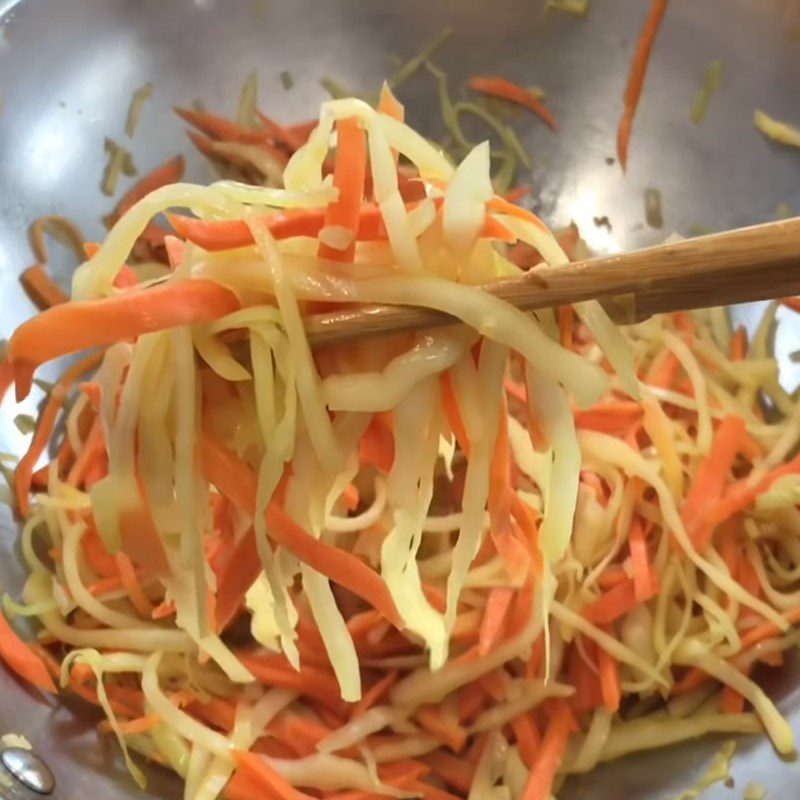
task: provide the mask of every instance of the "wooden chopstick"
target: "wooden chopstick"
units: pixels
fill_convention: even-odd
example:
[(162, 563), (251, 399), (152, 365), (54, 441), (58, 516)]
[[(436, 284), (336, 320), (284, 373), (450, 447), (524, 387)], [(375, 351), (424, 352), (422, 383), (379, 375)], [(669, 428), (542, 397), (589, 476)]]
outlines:
[[(622, 324), (640, 321), (654, 314), (782, 297), (800, 293), (800, 221), (800, 217), (660, 245), (627, 253), (602, 256), (558, 267), (538, 266), (521, 277), (485, 285), (485, 290), (526, 311), (595, 299), (600, 300), (615, 321)], [(456, 323), (457, 319), (445, 313), (420, 307), (373, 305), (306, 317), (305, 325), (312, 347), (411, 331)]]

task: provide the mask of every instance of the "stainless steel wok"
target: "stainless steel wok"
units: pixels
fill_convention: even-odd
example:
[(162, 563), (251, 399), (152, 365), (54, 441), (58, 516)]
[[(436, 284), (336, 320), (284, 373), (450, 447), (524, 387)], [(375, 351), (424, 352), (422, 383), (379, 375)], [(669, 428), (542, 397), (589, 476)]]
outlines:
[[(17, 274), (32, 261), (26, 237), (27, 223), (45, 213), (65, 213), (80, 223), (90, 239), (103, 235), (99, 218), (112, 204), (99, 190), (106, 136), (121, 139), (131, 92), (149, 80), (156, 86), (132, 145), (136, 163), (143, 172), (180, 150), (188, 156), (189, 177), (203, 182), (213, 176), (192, 150), (171, 107), (202, 98), (208, 108), (231, 114), (244, 78), (254, 68), (261, 78), (261, 106), (282, 121), (301, 121), (313, 115), (324, 94), (318, 79), (330, 75), (355, 91), (373, 90), (400, 58), (406, 58), (447, 25), (455, 28), (452, 38), (436, 57), (456, 87), (470, 73), (499, 73), (542, 87), (562, 126), (559, 136), (524, 116), (517, 127), (536, 162), (531, 177), (536, 209), (556, 226), (575, 219), (591, 246), (602, 251), (650, 244), (672, 231), (687, 234), (694, 225), (715, 230), (774, 218), (779, 202), (800, 212), (800, 152), (768, 144), (752, 127), (753, 108), (800, 123), (800, 2), (796, 0), (672, 0), (654, 54), (633, 136), (627, 179), (614, 160), (615, 128), (630, 57), (649, 3), (644, 0), (593, 0), (587, 19), (543, 13), (541, 0), (372, 0), (0, 0), (0, 336), (5, 336), (34, 310), (18, 285)], [(95, 735), (96, 716), (76, 702), (44, 704), (0, 670), (0, 730), (25, 733), (55, 773), (59, 798), (135, 798), (137, 791), (115, 757), (115, 747)], [(667, 798), (690, 786), (721, 742), (708, 741), (615, 763), (568, 785), (560, 796), (575, 800)], [(733, 765), (734, 789), (716, 785), (705, 798), (740, 798), (747, 781), (764, 784), (769, 800), (800, 797), (798, 765), (780, 761), (764, 738), (743, 738)], [(414, 123), (432, 134), (441, 131), (435, 85), (421, 74), (402, 89)], [(6, 591), (18, 592), (23, 578), (15, 543), (17, 527), (5, 505), (0, 510), (0, 582)], [(769, 688), (800, 734), (800, 664), (769, 676)], [(723, 82), (701, 129), (689, 121), (690, 109), (709, 61), (724, 60)], [(798, 324), (782, 318), (777, 345), (784, 381), (794, 388), (800, 368), (787, 359), (800, 340)], [(646, 227), (642, 194), (649, 186), (662, 192), (665, 221), (663, 232)], [(24, 442), (7, 407), (0, 418), (0, 450), (19, 452)], [(148, 791), (151, 797), (179, 797), (179, 781), (154, 768)], [(54, 269), (66, 287), (70, 266), (67, 258)], [(756, 310), (744, 307), (734, 313), (751, 324)], [(279, 77), (289, 70), (295, 87), (285, 91)], [(596, 226), (593, 217), (608, 217), (612, 229)]]

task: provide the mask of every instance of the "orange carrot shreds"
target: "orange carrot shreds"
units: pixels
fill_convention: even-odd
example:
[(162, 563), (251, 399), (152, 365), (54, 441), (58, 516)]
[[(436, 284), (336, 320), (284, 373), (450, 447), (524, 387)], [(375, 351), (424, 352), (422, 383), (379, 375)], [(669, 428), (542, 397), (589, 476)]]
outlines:
[(596, 663), (594, 643), (583, 639), (581, 649), (575, 644), (567, 649), (565, 657), (566, 674), (569, 682), (575, 689), (575, 693), (569, 701), (571, 707), (577, 714), (581, 715), (598, 707), (603, 701), (602, 691)]
[(609, 712), (614, 713), (618, 711), (621, 700), (621, 678), (619, 665), (615, 658), (598, 645), (597, 650), (600, 684), (603, 702)]
[(479, 638), (479, 652), (482, 656), (487, 654), (500, 639), (514, 592), (512, 589), (499, 587), (491, 590), (487, 599), (485, 608), (481, 623)]
[(574, 719), (563, 699), (551, 703), (551, 713), (527, 781), (523, 795), (523, 800), (547, 800), (551, 795), (554, 778), (562, 760), (570, 735), (574, 728)]
[(217, 582), (217, 617), (221, 630), (225, 630), (236, 617), (243, 606), (246, 594), (262, 570), (262, 566), (258, 554), (254, 532), (251, 528), (237, 543), (222, 567)]
[[(626, 579), (604, 593), (591, 603), (584, 607), (581, 613), (586, 620), (595, 624), (602, 625), (611, 623), (628, 613), (642, 601), (637, 599), (634, 581), (630, 579)], [(651, 597), (656, 595), (660, 589), (657, 573), (651, 569), (651, 585), (653, 593)]]
[(507, 79), (496, 76), (472, 76), (468, 81), (468, 87), (477, 92), (502, 99), (524, 107), (536, 114), (549, 127), (554, 131), (558, 131), (558, 124), (553, 114), (541, 99), (525, 88)]
[(418, 780), (408, 786), (409, 789), (419, 795), (425, 800), (461, 800), (460, 798), (447, 791), (440, 789), (423, 780)]
[(741, 417), (730, 415), (723, 419), (715, 432), (708, 455), (703, 460), (698, 468), (681, 510), (682, 518), (693, 540), (696, 547), (704, 549), (709, 543), (711, 530), (702, 523), (709, 509), (717, 503), (722, 495), (736, 457), (741, 447), (741, 442), (746, 430), (745, 422)]
[(634, 589), (637, 600), (643, 602), (654, 596), (651, 580), (653, 573), (650, 563), (644, 524), (640, 517), (636, 517), (631, 524), (629, 534), (629, 545), (633, 570)]
[[(80, 376), (94, 368), (100, 363), (101, 355), (95, 354), (82, 359), (69, 368), (50, 392), (39, 420), (28, 450), (19, 462), (14, 475), (14, 487), (17, 504), (20, 514), (27, 516), (30, 509), (29, 497), (33, 472), (35, 466), (47, 447), (53, 434), (58, 416), (65, 402), (70, 389)], [(19, 382), (16, 387), (19, 391)]]
[[(377, 574), (359, 559), (350, 553), (316, 539), (295, 523), (289, 515), (273, 502), (268, 507), (266, 512), (268, 533), (275, 543), (287, 549), (300, 560), (360, 597), (383, 614), (390, 623), (399, 629), (403, 627), (402, 619), (385, 584)], [(228, 497), (239, 509), (252, 516), (256, 503), (256, 477), (248, 465), (211, 439), (208, 435), (204, 435), (201, 446), (203, 467), (207, 478), (220, 492)]]
[[(118, 721), (118, 726), (121, 732), (126, 735), (146, 733), (160, 723), (160, 717), (156, 714), (149, 714), (142, 717), (123, 721)], [(114, 731), (109, 720), (102, 720), (98, 725), (98, 730), (102, 733), (110, 733)]]
[(202, 111), (177, 107), (173, 109), (177, 115), (190, 124), (215, 139), (252, 144), (262, 142), (270, 136), (269, 132), (250, 128), (240, 125), (226, 118)]
[(105, 221), (109, 227), (113, 224), (141, 199), (155, 190), (167, 185), (178, 182), (184, 174), (185, 166), (183, 156), (178, 155), (158, 166), (144, 176), (125, 194)]
[(353, 512), (357, 510), (360, 502), (360, 496), (358, 488), (352, 481), (344, 490), (342, 494), (342, 500), (346, 509), (350, 512)]
[(283, 714), (270, 725), (270, 730), (281, 739), (290, 743), (297, 751), (300, 756), (310, 755), (317, 751), (317, 744), (331, 734), (332, 729), (308, 716), (293, 714)]
[(103, 470), (107, 469), (106, 451), (102, 425), (98, 417), (94, 422), (82, 449), (75, 459), (69, 471), (67, 478), (67, 484), (74, 487), (85, 485), (93, 467), (99, 460), (103, 460)]
[(797, 313), (800, 313), (800, 297), (785, 297), (780, 299), (780, 304), (789, 309)]
[(460, 410), (454, 383), (450, 372), (446, 371), (440, 375), (440, 382), (442, 401), (447, 422), (462, 452), (468, 457), (470, 450), (468, 437)]
[(537, 753), (541, 744), (541, 735), (531, 713), (523, 713), (511, 721), (511, 728), (515, 738), (522, 760), (526, 767), (531, 768), (536, 758)]
[(405, 117), (405, 109), (402, 103), (396, 97), (393, 93), (388, 83), (384, 83), (380, 92), (378, 105), (376, 110), (380, 113), (402, 122)]
[(356, 703), (352, 709), (350, 716), (354, 719), (361, 716), (372, 707), (382, 701), (390, 689), (397, 681), (400, 673), (396, 670), (390, 670), (370, 687), (364, 691), (361, 700)]
[(575, 318), (575, 313), (572, 306), (561, 306), (557, 309), (560, 340), (561, 346), (567, 349), (572, 349), (573, 343), (573, 330)]
[(414, 717), (421, 727), (456, 753), (460, 752), (466, 744), (468, 735), (466, 730), (456, 721), (448, 719), (441, 708), (431, 705), (420, 706)]
[(88, 565), (97, 575), (104, 578), (112, 577), (119, 578), (119, 569), (114, 556), (108, 553), (93, 525), (89, 525), (81, 540), (82, 553)]
[(268, 761), (255, 754), (240, 750), (233, 753), (238, 769), (250, 777), (261, 787), (262, 791), (273, 795), (283, 800), (310, 800), (310, 797), (294, 788), (270, 765)]
[(16, 633), (7, 620), (4, 614), (0, 611), (0, 661), (4, 662), (13, 672), (28, 683), (43, 691), (57, 693), (56, 687), (46, 665)]
[(20, 276), (20, 280), (26, 292), (40, 310), (64, 303), (69, 300), (69, 296), (52, 278), (43, 265), (37, 263), (24, 270)]
[(671, 350), (661, 352), (653, 361), (645, 377), (645, 382), (652, 387), (666, 389), (673, 386), (681, 367), (680, 362), (675, 354)]
[(746, 357), (748, 344), (747, 330), (744, 326), (739, 325), (734, 332), (731, 338), (729, 356), (732, 361), (741, 361)]
[(469, 794), (474, 777), (474, 770), (470, 764), (461, 758), (452, 755), (446, 751), (439, 749), (421, 758), (421, 761), (431, 769), (432, 773), (450, 787), (462, 793), (465, 797)]
[(745, 703), (744, 697), (738, 692), (725, 684), (722, 689), (719, 700), (720, 710), (726, 714), (739, 714), (744, 711)]
[[(778, 626), (773, 622), (764, 622), (752, 628), (742, 635), (741, 650), (743, 652), (750, 649), (762, 641), (779, 636), (782, 632)], [(788, 625), (793, 625), (800, 622), (800, 606), (798, 606), (783, 612), (782, 616)]]
[(186, 705), (185, 709), (188, 713), (209, 725), (223, 732), (230, 732), (234, 728), (236, 713), (236, 701), (218, 697), (210, 696), (202, 700), (192, 700)]
[(319, 257), (333, 261), (352, 262), (355, 254), (355, 245), (364, 190), (367, 156), (366, 134), (355, 117), (336, 121), (337, 147), (333, 180), (333, 184), (339, 191), (338, 199), (327, 207), (325, 216), (324, 227), (335, 227), (347, 232), (351, 242), (344, 248), (338, 249), (323, 242), (319, 246)]
[(694, 667), (688, 670), (672, 687), (670, 692), (671, 696), (679, 696), (690, 692), (702, 686), (710, 680), (710, 677), (701, 669)]
[(103, 346), (144, 334), (181, 326), (211, 322), (238, 309), (240, 304), (235, 294), (219, 284), (206, 280), (187, 280), (179, 283), (169, 283), (143, 290), (130, 290), (105, 299), (66, 303), (53, 307), (26, 321), (16, 329), (9, 342), (8, 357), (14, 368), (18, 402), (28, 396), (34, 371), (42, 364), (59, 357), (90, 348)]
[(652, 0), (649, 16), (642, 30), (632, 63), (624, 96), (624, 109), (619, 123), (617, 137), (617, 155), (623, 170), (627, 169), (628, 154), (633, 122), (639, 102), (647, 70), (652, 48), (667, 7), (667, 0)]
[(618, 435), (628, 430), (633, 424), (642, 419), (643, 411), (641, 404), (634, 401), (614, 400), (583, 409), (575, 410), (575, 423), (577, 428)]
[(390, 412), (375, 413), (359, 441), (359, 460), (361, 464), (374, 466), (381, 471), (388, 474), (394, 462), (395, 454), (395, 447), (393, 431), (393, 420)]
[(499, 213), (508, 215), (531, 223), (544, 230), (549, 232), (549, 228), (545, 225), (539, 217), (532, 212), (500, 196), (496, 195), (487, 202), (487, 209)]
[(341, 699), (337, 681), (331, 672), (308, 665), (301, 665), (300, 670), (295, 670), (282, 655), (239, 652), (236, 656), (261, 684), (300, 691), (303, 694), (314, 699), (340, 716), (346, 716), (344, 712), (345, 704)]
[(130, 558), (124, 552), (120, 551), (115, 554), (115, 559), (123, 586), (128, 595), (130, 602), (139, 614), (146, 619), (152, 618), (154, 607), (143, 588), (138, 574)]

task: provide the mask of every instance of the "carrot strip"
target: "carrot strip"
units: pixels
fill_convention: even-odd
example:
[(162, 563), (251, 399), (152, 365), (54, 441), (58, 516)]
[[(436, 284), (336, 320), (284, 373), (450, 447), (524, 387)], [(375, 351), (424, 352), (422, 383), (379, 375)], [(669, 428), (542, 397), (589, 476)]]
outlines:
[(547, 800), (551, 793), (553, 782), (566, 748), (573, 725), (573, 719), (565, 702), (561, 700), (552, 702), (553, 712), (530, 772), (523, 795), (523, 800)]
[(696, 547), (702, 551), (709, 543), (712, 529), (702, 523), (708, 512), (720, 499), (723, 493), (725, 484), (741, 446), (741, 442), (746, 429), (745, 422), (741, 417), (730, 415), (723, 419), (715, 432), (708, 455), (702, 461), (688, 492), (681, 511), (682, 518)]
[[(71, 387), (82, 374), (92, 369), (100, 363), (101, 354), (94, 354), (81, 360), (68, 369), (50, 392), (28, 450), (19, 462), (14, 475), (14, 487), (19, 513), (26, 517), (30, 511), (29, 497), (34, 466), (50, 442), (58, 416)], [(19, 393), (19, 381), (16, 386)]]
[(105, 445), (102, 425), (99, 418), (96, 418), (80, 452), (76, 457), (69, 471), (67, 478), (67, 485), (77, 487), (83, 484), (90, 469), (97, 460), (105, 454)]
[(466, 744), (467, 738), (467, 731), (456, 722), (447, 720), (439, 707), (430, 705), (420, 706), (416, 713), (415, 718), (424, 729), (455, 752), (460, 752)]
[[(347, 552), (316, 539), (299, 526), (274, 502), (268, 506), (266, 513), (268, 534), (276, 543), (293, 553), (297, 558), (335, 582), (347, 588), (379, 611), (399, 630), (403, 627), (402, 619), (385, 584), (376, 573), (356, 557)], [(207, 479), (213, 484), (239, 508), (252, 516), (255, 512), (256, 486), (256, 477), (249, 466), (215, 442), (207, 434), (202, 437), (202, 461)]]
[(627, 168), (628, 152), (633, 122), (639, 102), (647, 71), (650, 54), (667, 6), (667, 0), (653, 0), (649, 16), (641, 33), (633, 60), (624, 97), (624, 109), (619, 124), (617, 136), (617, 154), (624, 173)]
[(666, 389), (672, 387), (678, 375), (681, 365), (676, 355), (671, 350), (662, 352), (654, 361), (649, 370), (644, 381), (653, 387)]
[(361, 464), (371, 465), (388, 474), (394, 462), (395, 454), (395, 448), (392, 417), (391, 412), (374, 414), (369, 424), (359, 440), (359, 460)]
[(152, 618), (154, 607), (147, 596), (142, 586), (138, 575), (130, 558), (123, 551), (118, 551), (115, 555), (115, 559), (123, 586), (128, 595), (132, 605), (141, 616), (146, 619)]
[(708, 682), (711, 678), (703, 671), (695, 666), (687, 671), (685, 675), (678, 681), (673, 686), (670, 692), (670, 696), (677, 696), (691, 692)]
[(538, 751), (541, 744), (541, 736), (534, 720), (530, 713), (524, 713), (513, 719), (511, 723), (511, 726), (521, 758), (526, 766), (531, 769), (534, 763)]
[[(581, 613), (586, 620), (595, 624), (608, 624), (625, 615), (641, 602), (637, 599), (633, 579), (626, 578), (607, 591), (591, 603), (584, 607)], [(651, 570), (651, 585), (653, 593), (651, 597), (659, 592), (658, 574)]]
[(67, 302), (70, 298), (52, 278), (43, 265), (37, 263), (24, 270), (20, 276), (20, 280), (27, 294), (41, 310)]
[(747, 349), (747, 332), (744, 326), (739, 325), (731, 338), (729, 356), (732, 361), (741, 361), (746, 357)]
[(474, 777), (474, 770), (469, 763), (443, 750), (437, 750), (428, 754), (421, 759), (423, 763), (430, 767), (434, 775), (442, 779), (446, 784), (462, 793), (465, 797), (469, 794)]
[[(122, 733), (126, 735), (145, 733), (160, 723), (160, 717), (156, 714), (148, 714), (148, 715), (125, 721), (119, 721), (118, 726)], [(111, 723), (107, 720), (102, 720), (98, 725), (98, 730), (103, 733), (108, 733), (112, 732)]]
[(28, 646), (16, 633), (7, 620), (4, 614), (0, 612), (0, 659), (16, 674), (30, 684), (43, 691), (57, 693), (56, 687), (45, 663)]
[[(752, 648), (757, 644), (765, 640), (781, 635), (782, 631), (774, 622), (768, 621), (754, 627), (742, 635), (741, 646), (742, 652)], [(789, 625), (797, 624), (800, 620), (800, 605), (784, 612), (782, 616)]]
[(513, 589), (501, 588), (495, 588), (490, 591), (486, 604), (480, 628), (478, 648), (481, 656), (486, 655), (498, 641), (502, 633), (503, 628), (514, 593)]
[(574, 414), (576, 427), (599, 432), (620, 435), (630, 429), (631, 425), (642, 419), (643, 411), (641, 404), (634, 401), (611, 401), (583, 409), (577, 409)]
[(400, 673), (396, 670), (392, 670), (387, 673), (363, 693), (361, 700), (356, 703), (351, 713), (351, 720), (361, 716), (385, 696), (389, 690), (397, 681)]
[(345, 249), (340, 250), (321, 242), (319, 249), (319, 257), (333, 261), (352, 262), (355, 254), (355, 241), (359, 225), (360, 209), (363, 199), (367, 157), (366, 134), (355, 117), (336, 121), (337, 148), (333, 179), (333, 184), (339, 191), (338, 199), (326, 208), (324, 227), (333, 226), (345, 229), (351, 233), (352, 241)]
[(264, 759), (255, 754), (241, 750), (234, 751), (233, 755), (241, 771), (252, 778), (263, 790), (274, 794), (282, 800), (310, 800), (309, 796), (295, 789)]
[(575, 317), (575, 313), (572, 306), (559, 306), (557, 311), (561, 346), (567, 349), (572, 349), (573, 343), (573, 329)]
[(234, 547), (233, 551), (225, 563), (217, 580), (216, 612), (220, 630), (225, 630), (236, 617), (243, 606), (246, 594), (260, 573), (262, 568), (257, 549), (254, 532), (250, 530)]
[(237, 705), (235, 701), (218, 697), (210, 696), (202, 702), (198, 700), (192, 701), (186, 706), (187, 712), (219, 730), (227, 733), (233, 730), (235, 723)]
[(242, 663), (254, 676), (262, 684), (283, 688), (296, 690), (318, 701), (338, 715), (344, 716), (344, 703), (341, 699), (338, 684), (334, 676), (330, 673), (318, 668), (303, 664), (299, 670), (295, 670), (284, 657), (270, 654), (240, 652), (236, 655)]
[(553, 114), (541, 99), (523, 87), (507, 79), (496, 76), (472, 76), (468, 81), (469, 88), (480, 93), (496, 97), (524, 107), (536, 114), (554, 131), (558, 131), (558, 124)]
[(202, 111), (175, 107), (174, 112), (185, 121), (197, 128), (207, 135), (217, 139), (251, 144), (255, 144), (263, 141), (269, 136), (268, 132), (251, 129), (238, 124), (226, 118)]
[(785, 297), (780, 299), (780, 304), (789, 309), (797, 313), (800, 313), (800, 297)]
[(418, 780), (411, 784), (408, 788), (413, 791), (421, 794), (424, 800), (460, 800), (462, 799), (444, 790), (435, 787), (425, 781)]
[(470, 447), (469, 440), (460, 410), (453, 380), (449, 370), (440, 375), (440, 382), (442, 401), (447, 422), (460, 448), (467, 458), (469, 457)]
[(144, 290), (130, 290), (105, 299), (66, 303), (49, 309), (21, 324), (11, 337), (8, 348), (8, 357), (14, 368), (18, 402), (29, 394), (33, 373), (41, 364), (67, 354), (136, 337), (144, 333), (159, 331), (178, 326), (211, 322), (239, 308), (239, 301), (231, 291), (209, 280), (189, 280), (178, 283), (169, 283)]
[(652, 597), (654, 593), (651, 581), (652, 572), (650, 564), (644, 527), (641, 518), (637, 517), (631, 523), (629, 535), (629, 544), (633, 569), (634, 590), (637, 601), (643, 602)]
[(719, 701), (721, 712), (728, 714), (737, 714), (744, 712), (745, 701), (744, 697), (738, 692), (725, 684), (722, 689)]
[(185, 163), (182, 155), (177, 155), (150, 171), (122, 197), (114, 210), (107, 219), (107, 223), (113, 224), (141, 199), (155, 190), (180, 180), (184, 173)]
[(604, 704), (611, 713), (618, 711), (621, 699), (621, 679), (619, 665), (615, 659), (601, 647), (597, 647), (597, 652), (601, 691)]

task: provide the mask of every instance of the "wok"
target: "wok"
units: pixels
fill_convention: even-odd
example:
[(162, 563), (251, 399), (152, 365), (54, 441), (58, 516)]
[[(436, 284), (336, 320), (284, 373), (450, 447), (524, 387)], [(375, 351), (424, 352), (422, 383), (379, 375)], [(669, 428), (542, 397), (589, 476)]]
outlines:
[[(530, 117), (515, 124), (534, 159), (532, 173), (522, 179), (534, 187), (532, 205), (550, 224), (563, 225), (574, 219), (592, 248), (607, 252), (651, 244), (673, 231), (686, 234), (696, 227), (719, 229), (774, 219), (779, 202), (800, 211), (800, 153), (768, 143), (752, 126), (756, 106), (779, 118), (798, 120), (797, 87), (800, 83), (800, 4), (795, 0), (673, 0), (655, 48), (633, 136), (627, 178), (614, 159), (615, 129), (629, 62), (648, 4), (641, 0), (594, 0), (586, 19), (544, 12), (540, 0), (406, 0), (402, 3), (325, 0), (27, 0), (0, 4), (0, 336), (5, 336), (34, 311), (16, 277), (32, 260), (26, 236), (27, 223), (40, 215), (64, 212), (79, 223), (90, 240), (102, 236), (101, 217), (113, 203), (100, 192), (105, 136), (121, 139), (131, 93), (149, 80), (156, 87), (131, 146), (138, 169), (146, 171), (180, 150), (188, 156), (188, 179), (209, 181), (213, 173), (191, 148), (171, 107), (201, 98), (209, 109), (233, 114), (242, 82), (253, 69), (259, 72), (262, 108), (284, 122), (307, 120), (326, 96), (318, 80), (330, 75), (354, 91), (368, 91), (447, 25), (454, 35), (435, 57), (457, 88), (469, 74), (500, 73), (543, 88), (562, 128), (557, 136)], [(97, 740), (95, 714), (78, 702), (42, 702), (0, 669), (0, 732), (24, 732), (53, 771), (60, 799), (102, 797), (111, 800), (141, 796), (119, 763), (113, 742)], [(560, 796), (568, 800), (645, 799), (673, 796), (692, 784), (721, 743), (717, 739), (618, 761), (567, 785)], [(734, 791), (718, 783), (703, 796), (710, 800), (740, 797), (747, 781), (765, 785), (770, 800), (797, 798), (798, 766), (778, 759), (764, 737), (742, 738), (732, 768)], [(422, 73), (402, 88), (412, 122), (425, 132), (442, 132), (435, 83)], [(16, 545), (18, 527), (5, 505), (0, 510), (0, 582), (6, 591), (18, 594), (24, 577)], [(769, 689), (800, 734), (800, 664), (766, 676)], [(723, 60), (723, 81), (701, 128), (688, 117), (708, 63)], [(785, 385), (795, 388), (800, 367), (787, 358), (800, 340), (797, 320), (781, 314), (776, 345)], [(176, 778), (153, 768), (145, 797), (178, 798), (182, 790)], [(661, 191), (665, 224), (660, 232), (645, 224), (643, 194), (648, 187)], [(0, 419), (0, 450), (20, 453), (25, 441), (5, 409)], [(55, 276), (66, 288), (72, 267), (67, 257), (53, 261)], [(736, 318), (753, 326), (758, 308), (735, 308)], [(0, 787), (0, 795), (26, 797), (21, 787)], [(40, 398), (33, 395), (18, 411), (29, 414)], [(279, 74), (289, 71), (294, 88), (284, 89)], [(607, 216), (611, 228), (594, 222)]]

